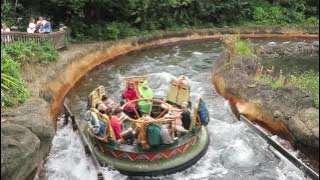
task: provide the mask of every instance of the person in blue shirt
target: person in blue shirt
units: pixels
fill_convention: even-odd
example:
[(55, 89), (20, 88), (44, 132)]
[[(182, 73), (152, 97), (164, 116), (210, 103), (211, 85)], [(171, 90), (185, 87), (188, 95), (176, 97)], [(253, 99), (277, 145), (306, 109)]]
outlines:
[[(51, 23), (47, 21), (43, 18), (41, 18), (42, 19), (40, 23), (39, 32), (40, 33), (51, 33), (52, 31)], [(39, 19), (40, 21), (40, 17)]]

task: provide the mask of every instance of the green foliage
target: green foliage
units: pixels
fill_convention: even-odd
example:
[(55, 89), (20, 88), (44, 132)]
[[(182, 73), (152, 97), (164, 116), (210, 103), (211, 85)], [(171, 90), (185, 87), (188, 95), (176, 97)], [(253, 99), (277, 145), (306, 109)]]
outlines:
[(45, 64), (55, 60), (57, 58), (58, 54), (57, 50), (55, 48), (50, 42), (46, 42), (38, 43), (30, 41), (31, 42), (17, 42), (3, 46), (3, 49), (1, 46), (1, 50), (4, 49), (8, 54), (10, 56), (15, 60), (20, 63), (41, 63)]
[(317, 16), (315, 17), (319, 18), (319, 0), (306, 0), (305, 7), (305, 12), (306, 16), (310, 17), (311, 16)]
[(306, 23), (312, 25), (319, 25), (319, 19), (315, 17), (309, 17), (308, 19), (307, 17)]
[(232, 57), (241, 56), (254, 56), (253, 50), (254, 46), (249, 40), (240, 40), (240, 36), (238, 35), (229, 35), (223, 37), (222, 42), (223, 42), (225, 47), (230, 51)]
[(235, 52), (238, 52), (236, 53), (242, 56), (250, 56), (254, 55), (253, 52), (253, 44), (248, 40), (244, 41), (238, 41), (235, 46)]
[(136, 28), (132, 28), (128, 23), (124, 23), (112, 22), (114, 23), (106, 24), (102, 24), (92, 25), (91, 27), (88, 31), (88, 36), (93, 37), (97, 40), (114, 40), (126, 38), (126, 37), (135, 35), (139, 32), (138, 31)]
[(291, 75), (289, 79), (288, 84), (299, 88), (312, 95), (314, 101), (314, 105), (319, 108), (319, 73), (316, 73), (312, 71), (308, 71), (301, 74), (297, 74)]
[(305, 19), (303, 12), (295, 11), (297, 10), (288, 9), (278, 6), (274, 6), (276, 7), (255, 7), (254, 11), (253, 16), (254, 21), (260, 24), (283, 24), (298, 23), (302, 23)]
[(9, 2), (5, 4), (1, 4), (1, 23), (7, 23), (5, 24), (9, 27), (15, 24), (16, 20), (15, 19), (14, 7), (13, 3), (9, 3)]
[(17, 42), (15, 43), (9, 44), (1, 46), (1, 107), (5, 107), (13, 105), (24, 102), (28, 98), (29, 94), (26, 82), (22, 79), (20, 67), (20, 64), (27, 63), (40, 63), (45, 64), (50, 62), (56, 59), (58, 55), (57, 51), (51, 43), (47, 42), (43, 42), (40, 44), (33, 42)]
[(167, 0), (169, 5), (175, 8), (183, 6), (187, 6), (191, 4), (194, 0)]
[(11, 58), (6, 51), (6, 50), (1, 47), (1, 107), (5, 107), (24, 102), (27, 98), (29, 95), (25, 81), (21, 78), (21, 76), (19, 64)]
[(296, 73), (287, 77), (287, 83), (285, 83), (285, 77), (281, 75), (280, 76), (279, 78), (275, 78), (268, 75), (264, 75), (257, 77), (256, 76), (256, 80), (264, 83), (269, 85), (274, 89), (275, 89), (286, 86), (291, 86), (296, 87), (302, 90), (307, 93), (311, 94), (312, 96), (315, 107), (319, 108), (319, 73), (316, 73), (312, 71), (305, 71), (307, 72), (299, 73), (301, 74)]
[(283, 76), (279, 77), (280, 78), (275, 78), (271, 76), (267, 75), (263, 75), (263, 76), (256, 77), (256, 80), (264, 83), (270, 85), (272, 89), (276, 89), (284, 86), (284, 84), (285, 80)]
[[(26, 29), (29, 17), (34, 17), (43, 16), (49, 18), (54, 29), (58, 24), (63, 23), (71, 28), (71, 35), (77, 39), (83, 40), (88, 39), (100, 40), (117, 39), (136, 34), (136, 29), (139, 29), (139, 33), (147, 31), (177, 29), (188, 27), (194, 28), (219, 27), (234, 25), (251, 22), (255, 24), (279, 24), (306, 23), (313, 24), (316, 19), (305, 20), (313, 16), (318, 17), (319, 7), (319, 2), (315, 0), (230, 0), (226, 1), (208, 0), (107, 0), (102, 1), (82, 0), (53, 0), (47, 1), (35, 0), (31, 1), (25, 0), (19, 0), (18, 7), (14, 7), (14, 1), (2, 1), (2, 21), (7, 22), (8, 26), (15, 25), (23, 31), (27, 30)], [(17, 24), (16, 19), (18, 16), (23, 18), (21, 23)], [(95, 36), (97, 31), (98, 37)]]
[(5, 23), (8, 27), (16, 26), (18, 29), (19, 30), (25, 31), (28, 24), (28, 22), (22, 22), (16, 18), (22, 19), (24, 15), (25, 14), (20, 12), (24, 12), (24, 8), (20, 1), (5, 1), (5, 3), (1, 3), (1, 23)]

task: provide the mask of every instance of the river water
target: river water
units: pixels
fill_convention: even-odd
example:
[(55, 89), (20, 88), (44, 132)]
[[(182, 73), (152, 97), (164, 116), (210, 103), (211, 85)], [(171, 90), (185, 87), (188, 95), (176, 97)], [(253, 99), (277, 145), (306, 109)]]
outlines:
[[(68, 95), (67, 100), (71, 110), (76, 116), (77, 119), (82, 118), (87, 106), (87, 95), (95, 88), (100, 85), (105, 86), (108, 94), (116, 100), (120, 100), (121, 91), (123, 87), (123, 77), (135, 75), (147, 75), (149, 86), (153, 89), (157, 97), (164, 97), (166, 93), (170, 81), (180, 75), (184, 74), (190, 79), (192, 98), (203, 97), (210, 112), (210, 116), (211, 120), (208, 126), (209, 133), (211, 141), (206, 155), (202, 158), (194, 165), (186, 170), (175, 174), (162, 177), (155, 179), (190, 180), (218, 180), (222, 179), (227, 180), (254, 180), (258, 179), (269, 180), (298, 180), (307, 179), (301, 171), (269, 146), (266, 142), (250, 129), (244, 123), (237, 120), (231, 111), (228, 102), (222, 97), (217, 94), (211, 82), (211, 73), (212, 67), (222, 49), (221, 42), (194, 42), (186, 44), (159, 47), (133, 53), (117, 58), (117, 60), (110, 63), (101, 65), (91, 72), (86, 75), (74, 88)], [(96, 171), (93, 167), (92, 162), (86, 156), (78, 134), (72, 131), (71, 125), (64, 127), (59, 122), (57, 134), (53, 141), (53, 147), (45, 165), (47, 174), (49, 180), (92, 180), (97, 179)], [(129, 177), (122, 175), (111, 167), (106, 167), (102, 169), (106, 180), (121, 180), (134, 179)], [(259, 41), (256, 43), (269, 43), (267, 42)], [(144, 177), (138, 179), (153, 179)], [(292, 153), (298, 153), (296, 150)]]

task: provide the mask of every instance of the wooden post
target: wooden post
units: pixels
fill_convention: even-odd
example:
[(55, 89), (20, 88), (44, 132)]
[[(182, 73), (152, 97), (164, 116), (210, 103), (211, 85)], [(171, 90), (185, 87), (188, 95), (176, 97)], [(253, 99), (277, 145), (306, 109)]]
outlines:
[(65, 117), (64, 125), (67, 125), (68, 123), (68, 116), (69, 118), (68, 113), (64, 107), (64, 109), (65, 113), (64, 111)]
[(75, 116), (73, 115), (71, 115), (71, 117), (73, 129), (75, 132), (78, 128), (77, 125), (75, 121)]

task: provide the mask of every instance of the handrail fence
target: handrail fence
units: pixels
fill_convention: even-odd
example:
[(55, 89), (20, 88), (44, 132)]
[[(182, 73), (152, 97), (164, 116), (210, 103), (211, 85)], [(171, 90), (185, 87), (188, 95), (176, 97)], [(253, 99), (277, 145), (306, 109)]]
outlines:
[(1, 32), (1, 45), (4, 45), (15, 42), (22, 42), (33, 41), (37, 43), (44, 42), (42, 41), (47, 41), (51, 42), (54, 46), (55, 48), (59, 49), (63, 48), (67, 46), (68, 36), (68, 30), (62, 30), (64, 31), (60, 31), (49, 33), (37, 33), (17, 32)]

